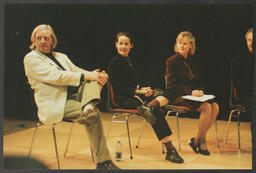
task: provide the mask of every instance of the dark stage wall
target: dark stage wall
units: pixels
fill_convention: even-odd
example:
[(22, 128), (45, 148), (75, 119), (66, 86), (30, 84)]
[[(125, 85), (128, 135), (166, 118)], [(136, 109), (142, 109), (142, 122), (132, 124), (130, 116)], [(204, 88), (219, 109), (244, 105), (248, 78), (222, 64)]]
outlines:
[(192, 32), (196, 38), (197, 52), (203, 59), (206, 77), (205, 84), (212, 93), (216, 95), (221, 108), (219, 119), (227, 119), (228, 114), (229, 80), (229, 65), (232, 58), (246, 47), (244, 36), (248, 28), (252, 26), (252, 4), (218, 4), (125, 4), (121, 5), (115, 4), (99, 4), (95, 5), (81, 4), (43, 4), (45, 5), (31, 4), (14, 5), (8, 4), (5, 7), (4, 38), (4, 63), (5, 71), (4, 91), (5, 96), (4, 100), (5, 116), (11, 118), (33, 118), (32, 112), (33, 99), (24, 74), (23, 58), (29, 51), (31, 31), (39, 24), (45, 23), (51, 25), (55, 31), (59, 41), (56, 50), (67, 54), (75, 64), (83, 68), (91, 70), (98, 68), (106, 68), (106, 64), (115, 53), (114, 42), (116, 33), (122, 31), (129, 31), (134, 37), (134, 47), (131, 53), (141, 63), (145, 63), (145, 68), (141, 69), (151, 81), (153, 87), (164, 88), (165, 63), (166, 59), (174, 54), (173, 49), (177, 33), (184, 30), (188, 30)]

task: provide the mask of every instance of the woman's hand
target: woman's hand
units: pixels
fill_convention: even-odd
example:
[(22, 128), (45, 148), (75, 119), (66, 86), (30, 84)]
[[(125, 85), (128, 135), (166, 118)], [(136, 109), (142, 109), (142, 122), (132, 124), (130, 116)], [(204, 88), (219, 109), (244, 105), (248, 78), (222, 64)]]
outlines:
[(154, 91), (150, 88), (152, 87), (143, 87), (138, 90), (135, 90), (135, 94), (142, 94), (146, 96), (147, 97), (151, 96), (153, 92)]
[(200, 97), (204, 95), (204, 92), (201, 90), (193, 90), (191, 94), (193, 96)]

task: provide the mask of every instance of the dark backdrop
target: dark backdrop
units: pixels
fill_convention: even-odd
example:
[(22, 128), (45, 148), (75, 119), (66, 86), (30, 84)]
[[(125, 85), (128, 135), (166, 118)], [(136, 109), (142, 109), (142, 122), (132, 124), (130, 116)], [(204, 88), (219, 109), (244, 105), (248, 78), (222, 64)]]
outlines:
[(184, 30), (188, 30), (192, 32), (196, 39), (197, 52), (202, 56), (206, 74), (205, 83), (206, 87), (212, 92), (208, 94), (215, 94), (220, 105), (220, 114), (218, 119), (227, 119), (228, 114), (229, 80), (229, 69), (230, 60), (238, 53), (247, 47), (244, 36), (248, 28), (252, 26), (252, 4), (219, 4), (199, 4), (194, 4), (96, 4), (13, 4), (5, 4), (4, 35), (4, 68), (4, 103), (5, 117), (28, 119), (34, 118), (33, 111), (33, 98), (24, 74), (23, 58), (29, 51), (31, 31), (39, 24), (50, 24), (54, 29), (58, 39), (57, 51), (67, 54), (74, 63), (83, 68), (90, 70), (97, 68), (106, 68), (106, 64), (115, 53), (114, 42), (116, 33), (123, 31), (129, 31), (132, 35), (135, 41), (131, 54), (137, 58), (139, 62), (145, 63), (145, 68), (141, 69), (146, 75), (151, 82), (153, 87), (164, 88), (165, 62), (167, 58), (174, 54), (173, 49), (177, 33)]

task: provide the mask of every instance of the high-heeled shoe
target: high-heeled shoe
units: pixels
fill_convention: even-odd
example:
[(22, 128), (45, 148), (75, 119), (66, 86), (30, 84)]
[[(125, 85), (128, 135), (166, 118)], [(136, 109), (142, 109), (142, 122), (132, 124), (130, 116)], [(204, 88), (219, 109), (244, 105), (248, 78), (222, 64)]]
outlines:
[(198, 153), (198, 150), (197, 150), (199, 143), (196, 147), (195, 142), (195, 138), (191, 138), (188, 142), (191, 148), (192, 148), (195, 153)]
[(208, 149), (207, 149), (202, 150), (201, 148), (201, 144), (199, 139), (198, 144), (198, 152), (201, 154), (206, 155), (210, 155), (210, 153)]

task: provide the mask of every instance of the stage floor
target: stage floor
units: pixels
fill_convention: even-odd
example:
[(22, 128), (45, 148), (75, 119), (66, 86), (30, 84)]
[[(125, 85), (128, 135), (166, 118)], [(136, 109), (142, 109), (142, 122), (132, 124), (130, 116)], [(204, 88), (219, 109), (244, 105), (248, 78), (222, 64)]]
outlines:
[[(228, 142), (226, 145), (225, 140), (227, 121), (218, 120), (218, 133), (220, 145), (220, 150), (218, 150), (216, 140), (215, 129), (214, 125), (209, 131), (207, 137), (208, 147), (211, 153), (210, 157), (194, 153), (186, 142), (197, 133), (197, 127), (198, 119), (184, 118), (179, 119), (180, 124), (181, 150), (180, 154), (185, 161), (183, 164), (176, 164), (165, 160), (165, 155), (161, 151), (161, 146), (149, 123), (145, 123), (145, 125), (140, 142), (139, 147), (135, 147), (137, 143), (143, 118), (135, 116), (129, 118), (129, 123), (132, 147), (133, 159), (130, 159), (129, 148), (127, 136), (126, 123), (120, 123), (112, 122), (110, 131), (108, 136), (108, 131), (111, 120), (111, 114), (103, 113), (102, 116), (104, 130), (107, 137), (107, 142), (111, 155), (114, 161), (115, 149), (115, 145), (118, 138), (121, 139), (123, 154), (123, 158), (121, 162), (115, 162), (120, 168), (129, 170), (134, 169), (139, 170), (143, 169), (166, 170), (211, 169), (252, 169), (252, 148), (250, 126), (249, 122), (242, 122), (240, 126), (241, 134), (241, 152), (238, 151), (237, 134), (237, 124), (235, 121), (231, 123)], [(96, 164), (92, 162), (90, 149), (86, 133), (83, 126), (79, 124), (75, 124), (72, 135), (69, 150), (66, 157), (63, 156), (71, 124), (66, 122), (56, 124), (56, 133), (58, 146), (59, 150), (61, 169), (95, 169)], [(4, 120), (3, 150), (4, 156), (22, 156), (26, 157), (28, 153), (30, 144), (34, 130), (35, 122), (20, 120)], [(39, 128), (32, 153), (32, 157), (38, 160), (44, 164), (50, 169), (57, 169), (57, 165), (54, 148), (51, 126), (45, 125)], [(178, 151), (178, 144), (176, 124), (176, 118), (172, 116), (168, 118), (168, 122), (173, 132), (171, 138)]]

